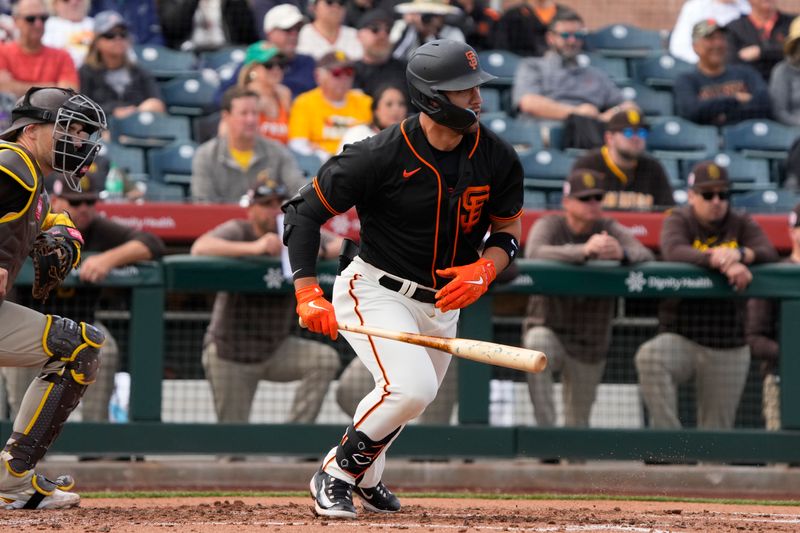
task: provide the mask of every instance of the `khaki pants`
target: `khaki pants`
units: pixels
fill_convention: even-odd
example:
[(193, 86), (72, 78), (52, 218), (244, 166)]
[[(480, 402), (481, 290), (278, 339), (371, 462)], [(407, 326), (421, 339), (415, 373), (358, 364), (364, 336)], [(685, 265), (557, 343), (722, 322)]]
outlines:
[(545, 352), (548, 357), (548, 364), (545, 370), (539, 374), (532, 373), (528, 374), (528, 385), (537, 425), (543, 427), (554, 427), (556, 420), (553, 386), (553, 372), (561, 372), (562, 398), (564, 409), (565, 427), (588, 427), (592, 407), (596, 397), (597, 388), (602, 378), (606, 363), (605, 358), (595, 363), (588, 363), (577, 360), (567, 353), (557, 335), (549, 328), (538, 326), (528, 330), (523, 339), (524, 348)]
[[(100, 352), (101, 364), (96, 381), (89, 387), (81, 400), (82, 421), (102, 422), (109, 420), (109, 403), (114, 387), (114, 378), (119, 366), (119, 351), (117, 343), (106, 326), (99, 322), (95, 322), (92, 324), (105, 334), (106, 340)], [(10, 417), (14, 418), (19, 411), (19, 408), (26, 390), (35, 377), (41, 372), (41, 368), (4, 368), (0, 369), (5, 381), (7, 397), (10, 409)]]
[(650, 415), (651, 426), (655, 428), (673, 429), (682, 427), (677, 412), (678, 385), (686, 383), (694, 377), (697, 399), (697, 426), (704, 429), (729, 429), (733, 427), (736, 412), (745, 385), (750, 363), (750, 351), (748, 346), (725, 349), (713, 349), (698, 344), (680, 335), (672, 333), (662, 333), (643, 344), (636, 353), (635, 362), (638, 373), (641, 393)]
[(220, 422), (231, 422), (248, 423), (253, 400), (259, 381), (263, 379), (278, 382), (301, 381), (294, 396), (287, 423), (314, 423), (330, 383), (334, 378), (340, 366), (338, 352), (326, 344), (289, 335), (267, 360), (255, 363), (238, 363), (221, 358), (218, 354), (216, 343), (210, 343), (203, 349), (202, 362), (212, 390), (217, 417)]

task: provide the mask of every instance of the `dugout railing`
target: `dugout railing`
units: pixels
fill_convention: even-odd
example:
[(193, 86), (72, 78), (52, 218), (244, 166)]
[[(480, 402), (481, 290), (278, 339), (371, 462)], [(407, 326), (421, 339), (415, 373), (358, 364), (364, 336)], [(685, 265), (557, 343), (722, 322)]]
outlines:
[[(800, 328), (794, 325), (800, 315), (800, 269), (780, 263), (753, 267), (754, 281), (744, 294), (735, 293), (720, 274), (677, 263), (650, 263), (627, 267), (603, 263), (575, 266), (553, 262), (520, 260), (520, 274), (512, 283), (496, 288), (461, 314), (460, 332), (465, 337), (494, 340), (497, 320), (493, 320), (493, 300), (515, 295), (599, 296), (634, 302), (667, 297), (720, 298), (762, 297), (780, 299), (780, 317), (782, 431), (769, 431), (756, 427), (737, 427), (729, 431), (706, 431), (689, 428), (675, 431), (620, 427), (594, 427), (589, 429), (541, 428), (526, 425), (490, 426), (490, 384), (497, 376), (497, 368), (467, 361), (459, 361), (458, 424), (447, 426), (410, 425), (392, 449), (393, 455), (430, 458), (471, 457), (557, 457), (577, 459), (622, 459), (745, 462), (800, 462), (800, 358)], [(68, 422), (53, 451), (70, 454), (259, 454), (316, 456), (344, 430), (341, 424), (298, 425), (277, 423), (223, 424), (212, 422), (164, 422), (162, 418), (165, 386), (176, 377), (165, 371), (170, 333), (167, 307), (186, 300), (186, 295), (217, 290), (255, 292), (292, 292), (290, 284), (282, 280), (280, 263), (272, 260), (243, 260), (168, 255), (162, 262), (145, 263), (114, 271), (104, 285), (115, 289), (127, 288), (126, 310), (116, 311), (125, 330), (126, 369), (131, 376), (129, 423)], [(329, 287), (333, 279), (335, 264), (320, 264), (321, 285)], [(26, 290), (32, 281), (31, 270), (26, 265), (17, 281), (18, 290)], [(11, 423), (7, 420), (0, 423), (4, 437), (11, 433)], [(81, 284), (74, 275), (66, 281), (67, 288)]]

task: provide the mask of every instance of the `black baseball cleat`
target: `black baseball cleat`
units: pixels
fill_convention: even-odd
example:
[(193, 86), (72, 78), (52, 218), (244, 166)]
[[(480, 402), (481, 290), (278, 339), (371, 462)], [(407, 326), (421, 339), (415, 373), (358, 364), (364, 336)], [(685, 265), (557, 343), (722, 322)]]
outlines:
[(312, 478), (310, 482), (310, 489), (312, 497), (315, 501), (315, 511), (317, 515), (338, 518), (356, 518), (356, 509), (353, 503), (352, 494), (352, 485), (344, 481), (337, 479), (321, 470), (319, 470)]
[(393, 513), (399, 511), (401, 507), (399, 499), (380, 481), (375, 487), (367, 488), (356, 486), (354, 489), (355, 493), (361, 498), (364, 507), (367, 511), (385, 513)]

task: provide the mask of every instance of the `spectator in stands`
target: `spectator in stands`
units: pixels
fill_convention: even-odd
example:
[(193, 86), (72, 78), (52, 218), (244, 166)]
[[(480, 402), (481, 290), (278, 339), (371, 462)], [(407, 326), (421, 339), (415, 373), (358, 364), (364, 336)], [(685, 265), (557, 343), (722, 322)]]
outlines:
[(692, 32), (694, 27), (698, 22), (709, 19), (716, 20), (719, 26), (724, 26), (743, 15), (748, 15), (751, 11), (749, 0), (688, 0), (683, 4), (675, 25), (670, 35), (669, 49), (670, 55), (690, 63), (696, 63), (699, 59), (693, 47), (693, 41)]
[(227, 90), (222, 101), (222, 117), (225, 133), (206, 142), (197, 149), (192, 166), (191, 192), (193, 201), (221, 203), (238, 203), (254, 183), (270, 179), (286, 187), (291, 197), (306, 181), (291, 153), (282, 145), (259, 135), (259, 96), (253, 92), (236, 86)]
[(390, 38), (394, 46), (392, 54), (395, 58), (406, 61), (414, 50), (421, 45), (427, 42), (438, 39), (451, 39), (465, 42), (466, 38), (460, 29), (445, 22), (445, 15), (455, 16), (463, 14), (461, 9), (450, 4), (445, 0), (412, 0), (412, 1), (395, 5), (395, 11), (403, 16), (402, 20), (397, 21), (393, 27)]
[(726, 25), (729, 42), (729, 57), (732, 64), (740, 63), (752, 66), (759, 72), (765, 81), (769, 80), (771, 71), (776, 64), (783, 59), (783, 46), (788, 34), (790, 25), (795, 16), (784, 13), (778, 10), (776, 6), (776, 0), (751, 0), (752, 12), (748, 15), (743, 15)]
[[(553, 427), (557, 418), (553, 395), (553, 372), (561, 373), (565, 426), (588, 427), (592, 407), (604, 370), (611, 339), (611, 322), (614, 311), (614, 298), (555, 297), (535, 295), (530, 298), (523, 328), (523, 347), (547, 352), (549, 364), (543, 373), (528, 375), (528, 385), (538, 427)], [(638, 241), (629, 230), (611, 218), (603, 217), (602, 206), (606, 188), (604, 175), (593, 170), (577, 168), (571, 171), (564, 184), (563, 199), (563, 214), (548, 215), (537, 220), (528, 234), (524, 256), (533, 259), (547, 259), (579, 264), (595, 259), (618, 261), (625, 264), (654, 260), (653, 254)]]
[(264, 29), (267, 43), (276, 46), (286, 59), (283, 82), (292, 92), (293, 98), (304, 92), (311, 90), (316, 86), (314, 71), (316, 63), (313, 57), (297, 52), (298, 38), (300, 30), (305, 22), (305, 18), (295, 6), (290, 4), (280, 4), (271, 9), (264, 18)]
[(342, 51), (352, 62), (361, 59), (363, 50), (355, 29), (344, 25), (345, 7), (346, 0), (313, 0), (309, 8), (314, 17), (313, 22), (304, 25), (300, 31), (297, 49), (299, 53), (311, 56), (317, 61), (328, 53), (335, 51)]
[(105, 11), (97, 14), (94, 20), (94, 38), (91, 43), (85, 62), (79, 72), (82, 92), (97, 102), (107, 114), (122, 118), (139, 111), (165, 112), (165, 105), (161, 98), (160, 90), (154, 79), (148, 72), (131, 62), (128, 24), (119, 13), (112, 11)]
[(493, 48), (508, 50), (522, 56), (542, 56), (549, 49), (546, 37), (549, 27), (554, 18), (572, 9), (550, 0), (527, 0), (505, 11), (495, 26), (493, 33)]
[(796, 17), (791, 24), (788, 36), (784, 44), (785, 59), (776, 65), (772, 72), (769, 83), (769, 90), (772, 107), (772, 112), (775, 119), (790, 126), (800, 126), (800, 80), (800, 17)]
[[(295, 7), (300, 12), (304, 12), (308, 2), (303, 0), (249, 0), (251, 10), (256, 21), (264, 21), (267, 13), (274, 8), (280, 5), (285, 5)], [(262, 27), (258, 29), (259, 38), (264, 39), (266, 38), (266, 30)]]
[[(344, 149), (345, 145), (354, 143), (372, 136), (386, 128), (405, 119), (408, 113), (408, 107), (405, 92), (395, 85), (387, 84), (379, 88), (375, 93), (372, 99), (371, 109), (373, 118), (370, 124), (360, 124), (347, 129), (342, 138), (338, 153)], [(359, 401), (367, 394), (358, 397)]]
[(167, 46), (178, 49), (202, 51), (213, 50), (232, 45), (248, 45), (258, 40), (255, 21), (247, 0), (169, 0), (157, 2), (163, 36)]
[[(749, 369), (750, 351), (744, 336), (744, 299), (732, 297), (727, 299), (710, 299), (694, 298), (662, 300), (659, 309), (659, 335), (641, 345), (635, 357), (641, 393), (649, 413), (651, 426), (660, 429), (681, 428), (677, 410), (677, 386), (694, 380), (697, 403), (697, 426), (704, 429), (729, 429), (733, 427), (735, 416)], [(710, 161), (696, 164), (688, 177), (688, 205), (672, 210), (664, 221), (659, 244), (663, 260), (692, 264), (720, 272), (737, 292), (743, 291), (750, 283), (753, 276), (747, 265), (775, 261), (778, 256), (768, 237), (750, 216), (730, 209), (730, 184), (726, 169)]]
[[(252, 294), (220, 291), (215, 298), (211, 321), (205, 335), (202, 358), (204, 368), (212, 390), (217, 417), (220, 422), (248, 423), (252, 404), (259, 381), (263, 379), (280, 382), (300, 381), (294, 396), (287, 423), (314, 423), (330, 383), (341, 366), (338, 352), (326, 343), (300, 338), (289, 334), (296, 324), (293, 311), (294, 297), (285, 291), (271, 294)], [(237, 219), (227, 221), (199, 237), (192, 246), (191, 255), (233, 257), (271, 256), (280, 257), (283, 247), (280, 237), (277, 218), (281, 213), (281, 202), (290, 196), (288, 189), (278, 182), (269, 178), (254, 185), (247, 193), (247, 220)], [(336, 257), (340, 242), (323, 234), (322, 256), (328, 258)]]
[(373, 99), (358, 90), (352, 89), (354, 74), (353, 63), (341, 50), (327, 54), (319, 60), (315, 74), (319, 87), (299, 96), (295, 99), (290, 113), (289, 132), (289, 145), (292, 150), (305, 155), (315, 154), (324, 162), (337, 151), (346, 130), (351, 126), (368, 123), (372, 120), (371, 104)]
[(121, 14), (128, 23), (132, 41), (136, 44), (163, 45), (164, 43), (155, 0), (91, 0), (90, 16), (94, 16), (101, 11), (115, 11)]
[(698, 124), (709, 124), (719, 126), (734, 124), (743, 120), (753, 118), (767, 118), (770, 113), (770, 103), (768, 89), (764, 81), (755, 69), (743, 64), (727, 65), (727, 47), (726, 30), (713, 20), (703, 20), (695, 25), (692, 33), (694, 48), (699, 58), (694, 71), (683, 73), (676, 80), (674, 87), (676, 111), (678, 115)]
[(13, 16), (18, 35), (15, 41), (0, 44), (0, 92), (8, 92), (20, 98), (31, 86), (57, 86), (65, 88), (78, 89), (78, 76), (73, 61), (66, 51), (43, 45), (42, 41), (45, 25), (49, 15), (43, 0), (20, 0), (13, 7)]
[(248, 48), (243, 67), (239, 72), (238, 81), (239, 86), (252, 91), (259, 95), (260, 119), (260, 132), (265, 137), (286, 144), (288, 140), (288, 123), (292, 97), (291, 92), (286, 86), (282, 84), (285, 59), (275, 46), (265, 45), (264, 41), (253, 44)]
[(582, 17), (573, 11), (565, 11), (557, 15), (551, 23), (547, 36), (549, 49), (543, 57), (522, 59), (514, 80), (512, 92), (513, 104), (523, 113), (536, 118), (556, 120), (565, 120), (572, 115), (605, 122), (618, 111), (636, 108), (634, 103), (625, 100), (620, 90), (605, 72), (590, 66), (580, 66), (576, 58), (582, 51), (586, 31)]
[(344, 24), (358, 29), (358, 21), (367, 13), (375, 9), (379, 9), (385, 12), (391, 12), (397, 0), (348, 0), (345, 5), (345, 12)]
[(11, 0), (0, 0), (0, 43), (12, 40), (14, 35), (14, 20), (11, 14)]
[(490, 7), (485, 0), (451, 0), (452, 4), (458, 6), (462, 11), (462, 15), (452, 21), (446, 18), (446, 22), (459, 28), (465, 37), (466, 42), (472, 46), (475, 50), (480, 51), (492, 48), (492, 37), (494, 28), (500, 17), (499, 13)]
[[(747, 319), (745, 325), (745, 334), (753, 359), (760, 361), (760, 368), (762, 375), (762, 412), (767, 430), (781, 430), (780, 393), (780, 376), (779, 372), (780, 354), (779, 338), (781, 318), (779, 301), (755, 298), (750, 298), (747, 303)], [(789, 235), (792, 245), (792, 253), (781, 262), (792, 264), (800, 264), (800, 204), (797, 204), (789, 215)]]
[(63, 49), (69, 52), (76, 67), (79, 68), (82, 64), (94, 35), (94, 26), (92, 18), (87, 15), (89, 8), (89, 0), (48, 0), (51, 5), (52, 16), (47, 20), (42, 41), (46, 46)]
[[(100, 352), (102, 362), (96, 384), (89, 389), (81, 402), (84, 421), (107, 421), (109, 401), (114, 387), (114, 376), (119, 366), (120, 359), (118, 345), (110, 331), (95, 316), (102, 290), (100, 286), (113, 269), (142, 261), (158, 259), (165, 253), (165, 246), (159, 237), (147, 232), (134, 230), (98, 215), (95, 205), (99, 197), (98, 190), (87, 176), (81, 180), (81, 192), (74, 192), (62, 178), (58, 178), (52, 185), (51, 206), (52, 212), (63, 213), (68, 212), (83, 237), (82, 259), (78, 275), (83, 284), (74, 288), (59, 288), (44, 302), (34, 300), (29, 291), (17, 291), (14, 301), (46, 314), (69, 316), (92, 323), (104, 332), (107, 339)], [(9, 405), (14, 413), (18, 412), (23, 396), (32, 379), (41, 372), (41, 368), (4, 368), (2, 372), (6, 382)]]
[(392, 16), (386, 12), (378, 9), (366, 12), (357, 23), (358, 37), (362, 45), (364, 53), (362, 58), (355, 63), (355, 75), (353, 87), (360, 89), (374, 98), (376, 90), (380, 87), (389, 84), (401, 87), (407, 99), (407, 86), (405, 73), (406, 61), (392, 57), (392, 46), (389, 37), (393, 22)]
[(576, 161), (572, 168), (585, 168), (594, 170), (604, 175), (604, 184), (606, 191), (603, 207), (613, 210), (659, 210), (674, 205), (673, 193), (667, 174), (660, 162), (646, 153), (646, 141), (649, 129), (640, 112), (634, 109), (615, 113), (609, 121), (604, 135), (605, 145), (585, 154)]

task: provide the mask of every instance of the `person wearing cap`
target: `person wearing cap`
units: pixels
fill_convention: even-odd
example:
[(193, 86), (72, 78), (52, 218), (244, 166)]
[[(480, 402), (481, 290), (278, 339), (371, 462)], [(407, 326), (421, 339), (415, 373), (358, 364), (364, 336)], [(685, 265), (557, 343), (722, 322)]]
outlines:
[(294, 158), (287, 148), (273, 140), (265, 138), (259, 133), (259, 94), (234, 85), (225, 92), (222, 102), (222, 122), (219, 134), (198, 147), (192, 162), (191, 195), (194, 202), (229, 203), (238, 203), (252, 183), (269, 178), (282, 184), (290, 193), (294, 193), (306, 182)]
[(299, 53), (311, 56), (319, 62), (321, 58), (334, 51), (342, 51), (352, 62), (361, 59), (363, 50), (355, 29), (349, 26), (344, 25), (345, 9), (346, 0), (312, 0), (308, 8), (313, 17), (313, 22), (304, 25), (300, 30), (297, 49)]
[(355, 71), (353, 62), (341, 51), (327, 53), (319, 60), (315, 72), (318, 87), (297, 97), (292, 105), (289, 121), (289, 147), (296, 152), (306, 155), (314, 154), (323, 162), (336, 153), (346, 130), (354, 125), (370, 123), (372, 119), (372, 98), (359, 90), (352, 89)]
[(51, 1), (53, 16), (47, 19), (42, 40), (43, 44), (50, 47), (67, 50), (72, 58), (76, 68), (80, 68), (86, 55), (94, 33), (92, 17), (87, 16), (90, 0), (64, 1)]
[(694, 70), (682, 73), (675, 81), (674, 88), (676, 114), (695, 123), (719, 126), (734, 124), (747, 119), (760, 118), (769, 118), (771, 105), (766, 84), (757, 71), (749, 65), (739, 64), (729, 65), (727, 55), (728, 51), (727, 30), (712, 18), (696, 23), (692, 31), (693, 47), (698, 56), (698, 60)]
[[(91, 323), (105, 334), (106, 341), (100, 351), (102, 363), (95, 383), (82, 398), (82, 421), (105, 422), (109, 420), (108, 407), (114, 386), (114, 377), (120, 362), (118, 345), (108, 328), (95, 318), (102, 289), (101, 285), (112, 270), (141, 261), (158, 260), (165, 253), (165, 245), (160, 238), (146, 231), (139, 231), (119, 224), (106, 217), (97, 215), (96, 203), (101, 197), (88, 175), (81, 178), (81, 191), (73, 191), (63, 178), (59, 177), (53, 182), (51, 192), (51, 209), (53, 213), (68, 213), (85, 240), (82, 249), (83, 259), (77, 272), (82, 284), (69, 290), (57, 291), (44, 302), (35, 301), (28, 292), (18, 291), (12, 298), (14, 302), (31, 308), (45, 314), (70, 317)], [(6, 383), (7, 399), (13, 415), (19, 412), (20, 405), (27, 386), (41, 370), (36, 368), (3, 368), (2, 373)]]
[[(785, 58), (774, 67), (769, 82), (769, 91), (773, 116), (777, 121), (790, 126), (800, 126), (800, 91), (794, 89), (800, 85), (800, 15), (791, 22), (788, 35), (783, 47)], [(800, 175), (800, 169), (797, 169), (796, 174)]]
[[(681, 427), (677, 405), (678, 385), (694, 381), (697, 401), (697, 427), (704, 429), (729, 429), (733, 427), (735, 416), (750, 367), (750, 351), (744, 336), (744, 300), (732, 294), (730, 298), (691, 298), (662, 300), (659, 305), (659, 334), (641, 345), (635, 356), (641, 394), (649, 414), (650, 426), (657, 429), (676, 429)], [(662, 260), (690, 264), (720, 273), (728, 282), (735, 293), (747, 288), (753, 277), (748, 265), (777, 261), (777, 252), (760, 226), (748, 214), (730, 209), (730, 183), (726, 169), (711, 161), (702, 161), (694, 166), (688, 177), (688, 205), (673, 209), (664, 219), (660, 240)]]
[(585, 153), (575, 161), (573, 168), (586, 168), (596, 170), (605, 176), (604, 185), (606, 189), (604, 208), (614, 210), (661, 210), (674, 205), (673, 191), (665, 170), (659, 161), (646, 153), (646, 144), (649, 128), (642, 114), (636, 108), (615, 113), (608, 122), (604, 135), (605, 145)]
[(0, 44), (0, 92), (7, 92), (19, 97), (23, 96), (30, 87), (51, 85), (78, 90), (78, 76), (72, 59), (66, 51), (44, 45), (42, 41), (46, 22), (50, 18), (44, 0), (20, 0), (11, 8), (18, 37), (14, 41)]
[(155, 0), (138, 0), (134, 2), (119, 0), (91, 0), (90, 16), (94, 16), (103, 11), (113, 10), (119, 12), (128, 23), (133, 42), (137, 44), (163, 45), (164, 41), (162, 33)]
[(400, 3), (395, 6), (395, 11), (403, 17), (393, 26), (390, 38), (394, 46), (392, 54), (396, 59), (407, 61), (419, 46), (437, 39), (445, 39), (466, 42), (464, 34), (458, 27), (446, 23), (445, 16), (462, 16), (462, 11), (459, 7), (452, 5), (446, 0), (413, 0), (409, 2)]
[(394, 21), (392, 15), (383, 10), (375, 9), (367, 12), (357, 21), (358, 37), (364, 50), (363, 57), (355, 63), (355, 76), (353, 86), (363, 91), (374, 99), (376, 90), (381, 86), (392, 85), (401, 88), (407, 98), (405, 75), (406, 61), (392, 57), (392, 44), (389, 37)]
[(268, 11), (263, 20), (263, 27), (267, 43), (278, 48), (285, 60), (283, 84), (291, 90), (293, 98), (316, 87), (316, 82), (314, 78), (315, 60), (312, 56), (297, 52), (299, 32), (306, 22), (305, 18), (298, 8), (291, 4), (279, 4)]
[(682, 6), (674, 26), (670, 34), (669, 47), (670, 55), (693, 64), (697, 62), (698, 58), (693, 48), (692, 30), (696, 23), (702, 20), (713, 19), (723, 26), (740, 17), (748, 15), (751, 11), (749, 0), (687, 0)]
[[(258, 383), (262, 379), (280, 382), (299, 381), (285, 422), (314, 424), (329, 385), (339, 371), (340, 361), (337, 351), (328, 344), (290, 334), (296, 324), (292, 311), (293, 299), (291, 294), (254, 294), (231, 292), (221, 292), (216, 295), (210, 323), (205, 334), (202, 356), (203, 366), (211, 387), (218, 421), (225, 423), (248, 423)], [(194, 256), (240, 257), (280, 257), (283, 251), (278, 225), (282, 202), (289, 197), (288, 189), (279, 182), (269, 178), (250, 187), (245, 198), (247, 218), (229, 220), (198, 237), (190, 249)], [(320, 247), (320, 258), (334, 258), (339, 251), (341, 239), (325, 232)]]
[(165, 112), (166, 108), (156, 81), (151, 74), (131, 61), (131, 43), (129, 38), (128, 23), (117, 11), (103, 11), (94, 16), (94, 36), (85, 60), (79, 71), (82, 90), (102, 106), (105, 112), (117, 118), (123, 118), (137, 112)]
[[(611, 323), (615, 306), (614, 298), (558, 297), (535, 295), (530, 297), (523, 325), (522, 343), (525, 348), (542, 351), (548, 354), (548, 366), (541, 374), (528, 374), (528, 385), (537, 425), (543, 427), (556, 426), (556, 409), (554, 404), (553, 373), (561, 374), (564, 425), (571, 427), (588, 427), (597, 389), (602, 377), (611, 340)], [(538, 218), (529, 232), (524, 250), (526, 258), (552, 260), (580, 265), (592, 260), (609, 260), (627, 264), (654, 260), (654, 254), (641, 244), (629, 230), (613, 219), (603, 216), (603, 199), (606, 194), (605, 175), (592, 169), (574, 168), (565, 179), (562, 202), (563, 212)]]
[(166, 45), (175, 49), (199, 51), (216, 50), (226, 46), (246, 46), (258, 40), (254, 15), (247, 0), (170, 0), (157, 2), (162, 34)]
[(750, 0), (751, 8), (751, 14), (741, 16), (726, 25), (727, 35), (729, 42), (729, 60), (731, 64), (741, 63), (754, 67), (761, 75), (765, 82), (769, 81), (771, 71), (776, 64), (783, 59), (784, 51), (784, 43), (789, 33), (789, 27), (796, 14), (787, 14), (777, 9), (775, 0)]
[(259, 118), (261, 134), (265, 137), (284, 144), (288, 143), (288, 126), (292, 97), (291, 92), (286, 86), (282, 84), (285, 59), (280, 53), (279, 49), (264, 42), (260, 41), (248, 47), (242, 67), (239, 72), (237, 85), (242, 88), (253, 91), (259, 95), (260, 118)]
[(520, 56), (542, 56), (549, 49), (546, 37), (552, 19), (572, 9), (551, 0), (527, 0), (504, 11), (492, 32), (493, 48), (508, 50)]
[(44, 175), (56, 172), (72, 190), (80, 191), (80, 182), (94, 161), (107, 123), (102, 109), (90, 99), (69, 89), (54, 87), (33, 87), (13, 107), (11, 125), (0, 133), (0, 318), (0, 367), (39, 367), (39, 373), (28, 385), (14, 421), (12, 433), (0, 455), (0, 501), (5, 509), (52, 509), (74, 507), (80, 503), (80, 495), (70, 492), (75, 483), (71, 476), (60, 476), (53, 481), (35, 472), (36, 465), (46, 454), (87, 389), (96, 380), (104, 338), (102, 331), (90, 324), (65, 317), (44, 314), (6, 299), (26, 259), (32, 255), (35, 275), (31, 293), (35, 299), (44, 300), (80, 262), (84, 238), (68, 215), (51, 211), (50, 199), (44, 188)]
[[(780, 380), (780, 349), (779, 340), (781, 319), (780, 308), (780, 301), (758, 298), (752, 298), (747, 301), (747, 317), (745, 323), (745, 334), (753, 359), (760, 362), (760, 369), (762, 376), (762, 412), (766, 429), (775, 431), (781, 429)], [(790, 255), (780, 261), (784, 264), (800, 264), (800, 204), (796, 204), (788, 217), (788, 232), (792, 248)]]

